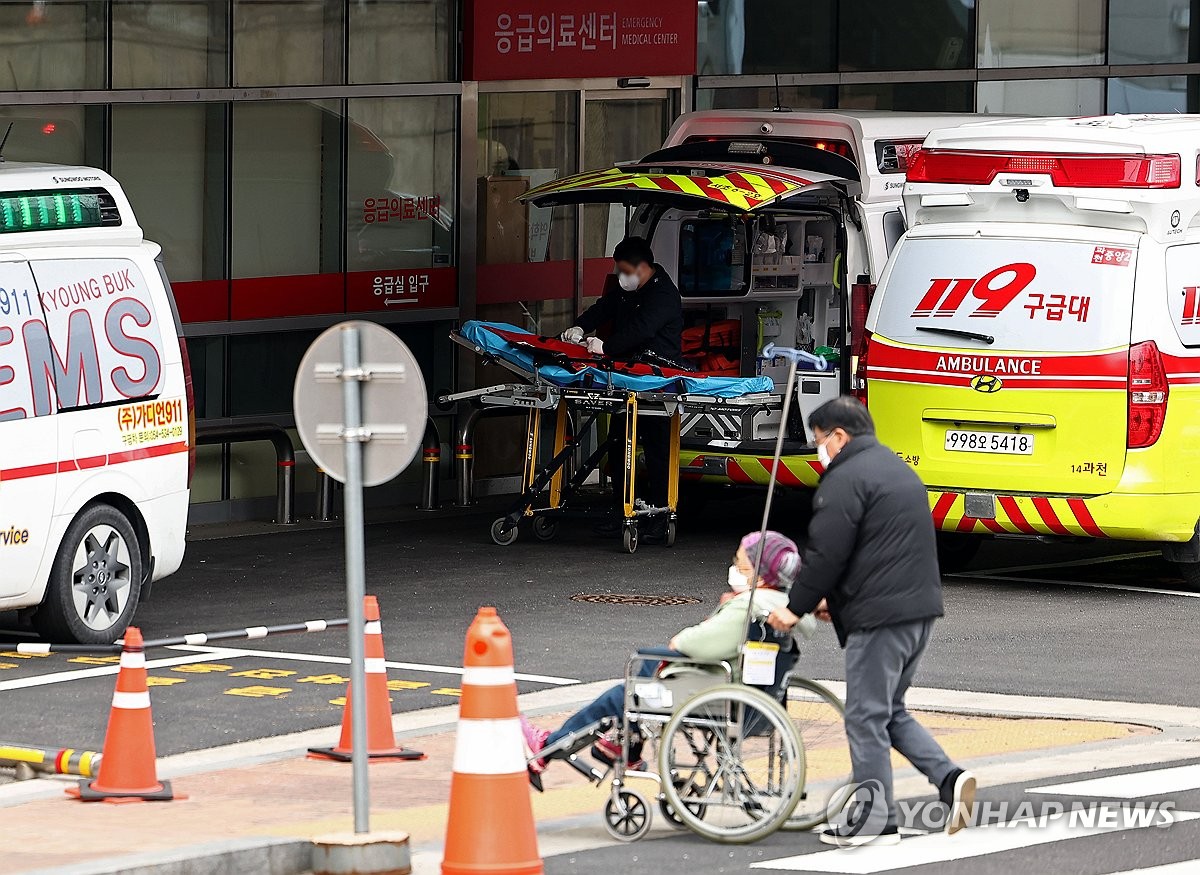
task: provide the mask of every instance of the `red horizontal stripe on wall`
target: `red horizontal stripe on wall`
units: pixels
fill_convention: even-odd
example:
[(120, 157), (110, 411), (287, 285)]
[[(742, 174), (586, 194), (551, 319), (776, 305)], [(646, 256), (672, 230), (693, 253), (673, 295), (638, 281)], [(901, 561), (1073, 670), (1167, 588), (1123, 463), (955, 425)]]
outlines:
[(570, 260), (548, 262), (479, 265), (477, 271), (477, 304), (509, 303), (523, 301), (570, 299), (574, 297), (575, 277), (575, 262)]
[(610, 257), (585, 259), (584, 264), (583, 287), (583, 298), (601, 297), (605, 291), (606, 283), (612, 281), (607, 278), (614, 276), (614, 262)]
[(230, 317), (230, 289), (228, 280), (203, 280), (205, 281), (172, 282), (171, 285), (178, 309), (181, 321), (185, 323), (219, 321), (227, 321)]
[(431, 267), (427, 268), (409, 268), (351, 272), (347, 274), (346, 297), (346, 312), (418, 310), (457, 306), (457, 269), (453, 267)]
[(345, 275), (340, 273), (313, 275), (281, 276), (238, 279), (232, 280), (231, 319), (238, 320), (345, 313)]

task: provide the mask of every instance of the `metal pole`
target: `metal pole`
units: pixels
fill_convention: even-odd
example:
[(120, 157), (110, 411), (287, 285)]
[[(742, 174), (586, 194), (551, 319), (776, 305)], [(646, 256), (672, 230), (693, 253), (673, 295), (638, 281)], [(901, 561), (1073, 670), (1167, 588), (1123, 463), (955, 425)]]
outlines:
[(323, 470), (318, 467), (317, 472), (316, 499), (317, 509), (316, 517), (320, 521), (325, 522), (333, 520), (333, 494), (335, 481)]
[(362, 417), (360, 339), (357, 327), (351, 325), (341, 328), (345, 463), (344, 519), (348, 629), (351, 685), (352, 763), (354, 830), (356, 834), (369, 833), (369, 798), (364, 641), (365, 551), (364, 540), (362, 455), (364, 439)]

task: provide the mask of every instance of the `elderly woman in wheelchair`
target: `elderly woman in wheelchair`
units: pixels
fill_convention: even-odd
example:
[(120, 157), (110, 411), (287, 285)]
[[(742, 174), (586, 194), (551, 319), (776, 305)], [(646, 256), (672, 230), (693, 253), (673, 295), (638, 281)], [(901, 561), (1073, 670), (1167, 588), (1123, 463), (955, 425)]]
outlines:
[[(541, 790), (541, 773), (550, 761), (560, 758), (596, 784), (612, 773), (612, 791), (604, 812), (608, 832), (622, 840), (638, 839), (650, 829), (651, 814), (643, 796), (625, 784), (626, 776), (657, 781), (659, 809), (672, 826), (685, 827), (718, 842), (753, 842), (783, 825), (810, 827), (825, 820), (824, 804), (793, 819), (793, 812), (804, 798), (804, 745), (801, 729), (789, 714), (788, 695), (800, 683), (806, 699), (827, 702), (825, 723), (840, 722), (841, 701), (813, 681), (791, 679), (799, 652), (791, 633), (775, 633), (764, 620), (777, 605), (787, 603), (788, 590), (800, 564), (796, 543), (775, 531), (743, 537), (729, 572), (729, 591), (722, 595), (719, 606), (706, 620), (675, 635), (668, 648), (640, 649), (629, 658), (626, 679), (571, 716), (553, 733), (538, 728), (523, 719), (531, 782)], [(642, 758), (647, 741), (657, 745), (657, 773)], [(811, 637), (816, 621), (807, 615), (795, 631)], [(581, 762), (580, 753), (588, 747), (603, 769)], [(760, 570), (757, 587), (749, 586), (756, 567)]]

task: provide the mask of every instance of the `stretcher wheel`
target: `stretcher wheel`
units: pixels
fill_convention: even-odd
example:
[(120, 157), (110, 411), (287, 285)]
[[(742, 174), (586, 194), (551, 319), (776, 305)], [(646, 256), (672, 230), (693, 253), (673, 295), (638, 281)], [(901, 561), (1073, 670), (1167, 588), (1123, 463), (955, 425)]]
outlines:
[(665, 542), (665, 546), (669, 547), (673, 547), (676, 541), (677, 525), (675, 521), (669, 521), (666, 527)]
[(645, 798), (639, 792), (629, 789), (621, 789), (615, 798), (611, 794), (605, 805), (604, 812), (605, 826), (610, 835), (619, 841), (628, 842), (636, 841), (648, 833), (651, 827), (651, 811)]
[(536, 538), (543, 541), (547, 541), (551, 540), (556, 536), (558, 524), (557, 521), (544, 516), (535, 516), (532, 523), (532, 531)]
[(507, 519), (502, 517), (494, 521), (491, 526), (490, 533), (491, 538), (496, 545), (503, 546), (508, 546), (516, 542), (518, 538), (519, 531), (516, 525), (506, 529)]
[(638, 544), (638, 532), (636, 526), (626, 526), (623, 532), (623, 545), (624, 549), (627, 553), (632, 554), (637, 550)]

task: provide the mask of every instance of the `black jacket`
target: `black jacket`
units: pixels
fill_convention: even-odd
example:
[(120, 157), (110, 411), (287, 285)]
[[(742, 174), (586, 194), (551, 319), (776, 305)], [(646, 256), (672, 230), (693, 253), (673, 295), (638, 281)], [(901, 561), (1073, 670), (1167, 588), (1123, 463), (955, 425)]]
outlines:
[(629, 358), (647, 351), (677, 363), (682, 361), (681, 338), (683, 323), (681, 297), (677, 288), (665, 270), (655, 263), (653, 275), (645, 285), (630, 293), (616, 286), (576, 319), (576, 324), (586, 332), (593, 332), (606, 323), (612, 323), (611, 333), (604, 342), (604, 354), (617, 358)]
[(847, 635), (858, 630), (943, 616), (943, 600), (934, 529), (926, 489), (913, 470), (873, 436), (857, 436), (838, 453), (822, 477), (814, 498), (814, 509), (800, 572), (791, 589), (789, 607), (797, 616), (812, 611), (822, 598), (826, 598), (840, 644), (845, 647)]

